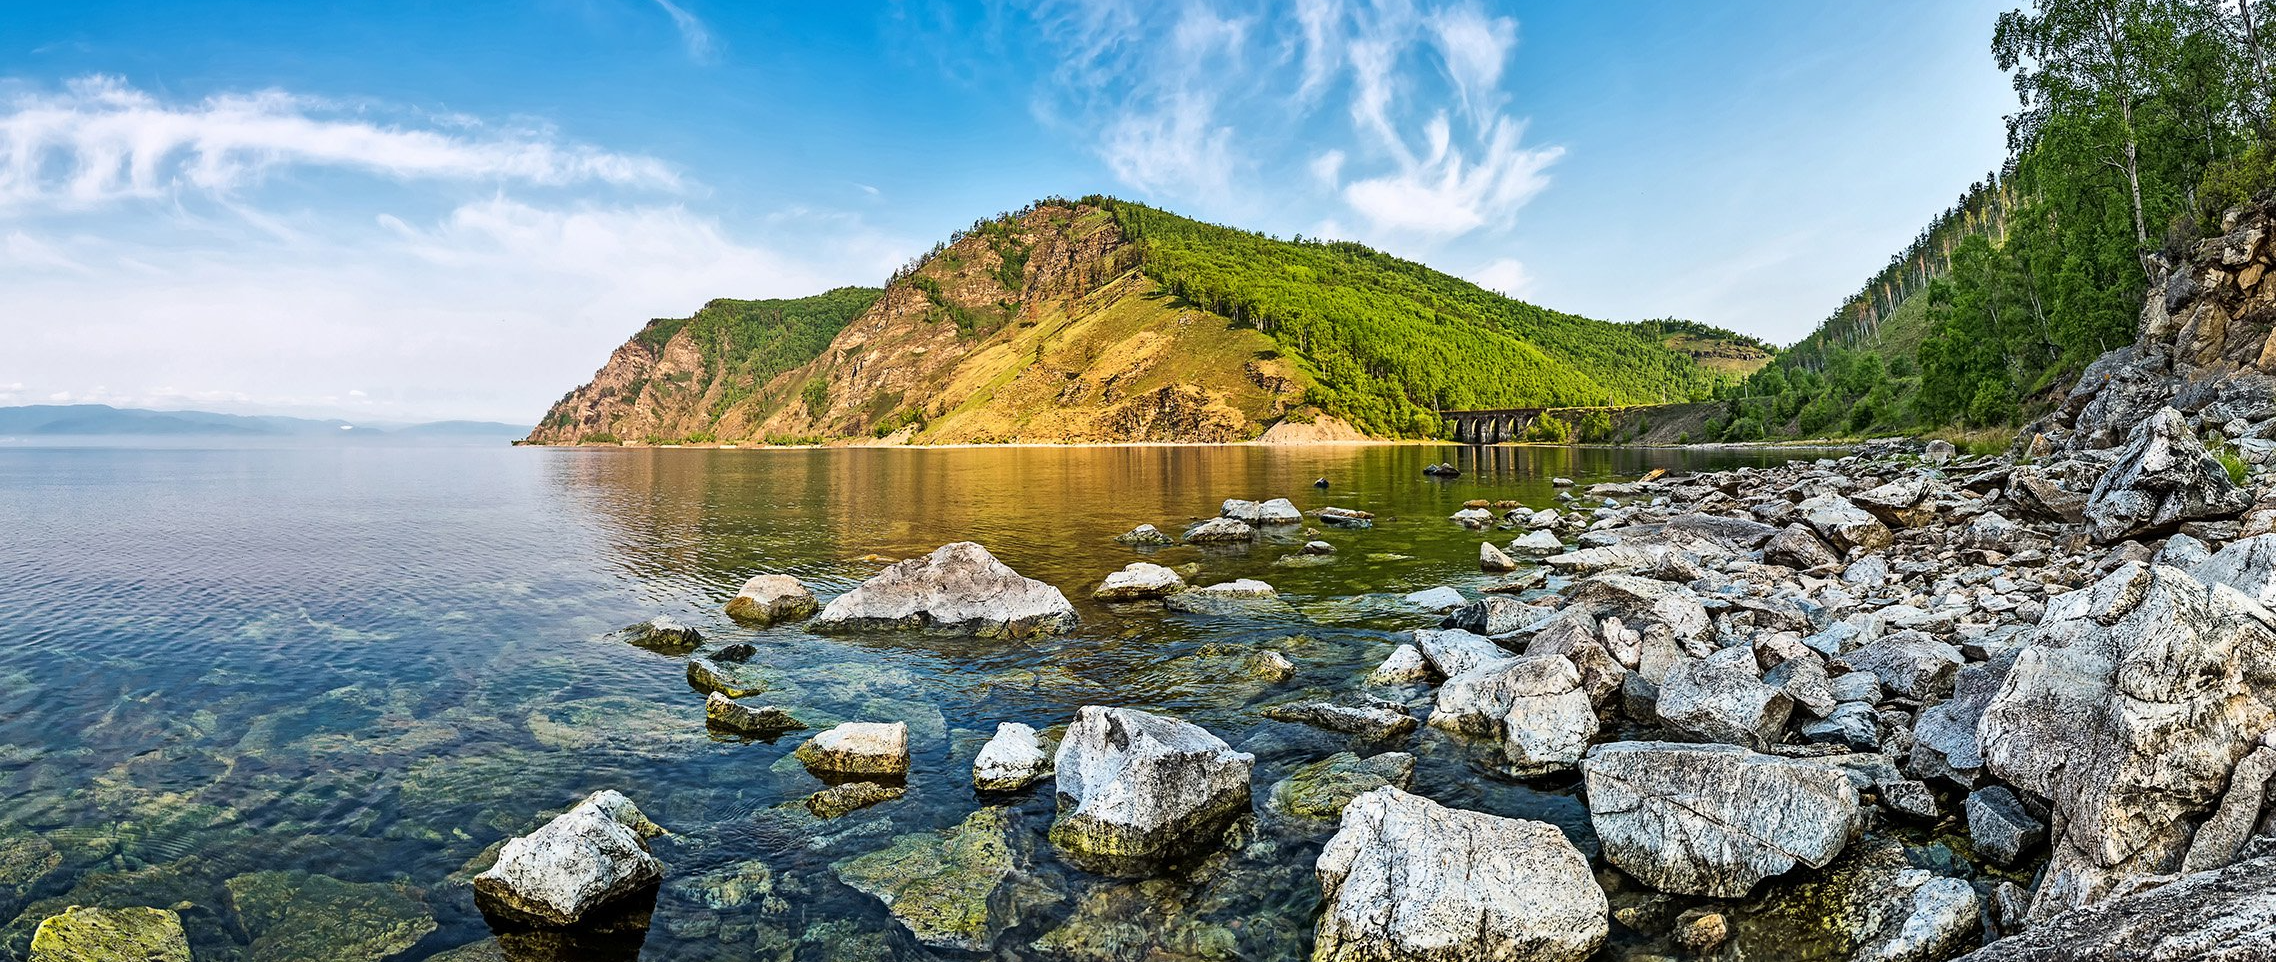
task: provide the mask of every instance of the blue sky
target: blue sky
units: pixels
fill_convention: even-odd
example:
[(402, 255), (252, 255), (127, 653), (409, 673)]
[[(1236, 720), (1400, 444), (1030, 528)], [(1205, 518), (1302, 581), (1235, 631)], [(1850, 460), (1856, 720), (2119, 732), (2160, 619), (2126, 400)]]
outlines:
[(69, 400), (373, 418), (477, 417), (529, 422), (650, 316), (683, 315), (713, 296), (793, 296), (881, 277), (955, 228), (1041, 196), (1112, 193), (1263, 232), (1358, 239), (1560, 310), (1613, 319), (1688, 316), (1787, 343), (1802, 335), (2001, 157), (2001, 117), (2013, 97), (1987, 50), (1999, 3), (1523, 3), (1349, 0), (859, 4), (637, 0), (385, 4), (1, 2), (0, 9), (0, 404)]

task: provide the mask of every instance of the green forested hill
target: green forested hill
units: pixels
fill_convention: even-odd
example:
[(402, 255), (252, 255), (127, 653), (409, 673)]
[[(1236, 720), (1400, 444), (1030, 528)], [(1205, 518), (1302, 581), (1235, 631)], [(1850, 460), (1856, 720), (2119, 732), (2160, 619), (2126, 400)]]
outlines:
[(2000, 17), (1988, 43), (1995, 64), (2012, 74), (2019, 99), (2008, 121), (2010, 155), (2000, 170), (1968, 191), (1814, 332), (1745, 384), (1728, 392), (1729, 414), (1713, 426), (1723, 439), (1966, 428), (2003, 432), (2034, 416), (2097, 355), (2133, 342), (2144, 289), (2217, 227), (2223, 209), (2276, 188), (2276, 61), (2255, 5), (2162, 0), (2030, 0)]
[(1731, 378), (1668, 346), (1658, 328), (1618, 324), (1566, 314), (1507, 298), (1416, 263), (1353, 243), (1279, 239), (1201, 222), (1131, 202), (1095, 197), (1084, 202), (1106, 208), (1140, 252), (1139, 269), (1171, 292), (1215, 313), (1264, 331), (1316, 381), (1310, 400), (1323, 410), (1382, 436), (1426, 436), (1439, 431), (1432, 409), (1629, 404), (1702, 399)]

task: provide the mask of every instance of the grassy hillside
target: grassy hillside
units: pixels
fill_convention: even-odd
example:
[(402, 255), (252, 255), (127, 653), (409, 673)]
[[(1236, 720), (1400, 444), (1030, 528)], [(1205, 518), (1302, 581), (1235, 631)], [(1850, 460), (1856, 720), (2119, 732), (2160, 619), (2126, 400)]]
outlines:
[(1172, 293), (1215, 313), (1265, 332), (1317, 383), (1307, 400), (1371, 433), (1386, 436), (1428, 436), (1440, 430), (1433, 409), (1652, 403), (1700, 399), (1732, 379), (1667, 346), (1654, 331), (1558, 312), (1494, 294), (1456, 277), (1354, 243), (1285, 240), (1200, 222), (1138, 204), (1097, 197), (1086, 201), (1105, 207), (1140, 251), (1140, 270)]

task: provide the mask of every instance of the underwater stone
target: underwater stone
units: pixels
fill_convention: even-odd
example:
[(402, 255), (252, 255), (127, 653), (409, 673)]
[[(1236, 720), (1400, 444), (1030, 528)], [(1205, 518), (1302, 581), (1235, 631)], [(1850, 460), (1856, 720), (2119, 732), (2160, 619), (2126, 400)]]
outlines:
[(168, 910), (145, 907), (112, 909), (75, 906), (40, 923), (31, 941), (30, 962), (191, 962), (191, 951), (178, 914)]
[(844, 884), (878, 899), (923, 944), (975, 952), (987, 951), (998, 935), (1018, 921), (1010, 884), (1017, 867), (1012, 841), (1009, 809), (989, 806), (971, 814), (959, 825), (944, 832), (904, 835), (888, 848), (839, 863), (834, 867)]

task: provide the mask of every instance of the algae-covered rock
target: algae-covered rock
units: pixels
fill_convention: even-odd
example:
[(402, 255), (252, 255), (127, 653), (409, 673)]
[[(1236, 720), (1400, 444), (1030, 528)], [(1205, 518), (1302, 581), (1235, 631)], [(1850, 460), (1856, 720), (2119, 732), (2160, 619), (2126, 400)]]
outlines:
[(707, 695), (705, 710), (707, 725), (723, 730), (756, 737), (767, 738), (787, 732), (803, 729), (804, 725), (786, 709), (778, 706), (750, 706), (739, 703), (714, 690)]
[(1962, 879), (1938, 876), (1908, 864), (1901, 846), (1890, 840), (1875, 840), (1857, 847), (1821, 872), (1798, 876), (1793, 882), (1768, 889), (1761, 902), (1740, 909), (1737, 933), (1740, 949), (1780, 949), (1797, 945), (1823, 946), (1832, 957), (1870, 962), (1939, 962), (1978, 944), (1980, 901), (1973, 888)]
[(961, 824), (945, 832), (904, 835), (886, 849), (835, 864), (839, 876), (848, 886), (879, 899), (921, 942), (932, 946), (985, 952), (1001, 932), (1018, 922), (1011, 882), (1018, 867), (1012, 841), (1009, 809), (991, 806), (972, 813)]
[(418, 892), (400, 884), (356, 883), (301, 871), (264, 871), (232, 877), (226, 884), (232, 907), (242, 928), (251, 938), (246, 962), (377, 962), (411, 947), (438, 926)]
[(616, 638), (635, 646), (666, 653), (683, 653), (693, 650), (700, 645), (702, 638), (701, 632), (668, 616), (659, 616), (630, 626), (616, 632)]
[(831, 786), (808, 797), (803, 803), (811, 813), (822, 819), (834, 819), (854, 811), (887, 801), (903, 797), (906, 791), (905, 787), (868, 781), (857, 781)]
[(111, 909), (74, 906), (41, 922), (31, 941), (30, 962), (192, 962), (190, 948), (178, 914), (168, 910), (145, 907)]
[(753, 661), (758, 650), (750, 644), (733, 644), (708, 653), (691, 656), (686, 667), (688, 684), (699, 692), (718, 692), (730, 698), (742, 698), (768, 691), (773, 683)]
[(909, 769), (908, 726), (902, 722), (884, 723), (849, 722), (816, 734), (800, 746), (794, 754), (810, 771), (827, 776), (856, 775), (905, 776)]
[(1386, 752), (1363, 759), (1351, 752), (1341, 752), (1324, 759), (1304, 766), (1273, 786), (1267, 802), (1268, 809), (1301, 818), (1332, 820), (1339, 818), (1346, 805), (1359, 795), (1387, 785), (1403, 789), (1409, 786), (1416, 764), (1415, 756), (1402, 752)]

